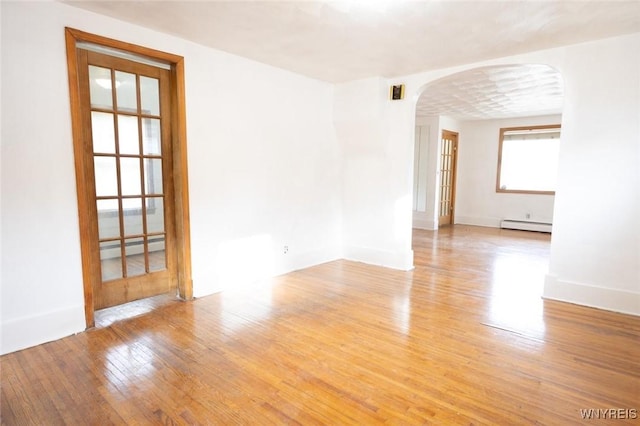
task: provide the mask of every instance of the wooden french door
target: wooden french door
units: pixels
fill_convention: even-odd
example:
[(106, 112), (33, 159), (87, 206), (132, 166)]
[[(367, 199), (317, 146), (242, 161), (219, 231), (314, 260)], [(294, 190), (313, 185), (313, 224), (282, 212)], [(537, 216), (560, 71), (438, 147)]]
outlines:
[(191, 268), (184, 65), (184, 57), (66, 27), (65, 32), (76, 179), (86, 325), (91, 328), (94, 324), (94, 310), (164, 292), (177, 292), (182, 299), (189, 300), (194, 296)]
[(89, 231), (94, 310), (176, 290), (177, 285), (173, 169), (171, 117), (170, 71), (153, 66), (83, 49), (78, 49), (78, 78), (84, 141), (84, 163), (87, 169), (88, 182), (85, 197), (91, 200), (86, 213), (92, 226)]
[(439, 188), (440, 192), (439, 211), (439, 226), (444, 226), (454, 224), (455, 187), (456, 179), (457, 153), (458, 141), (458, 133), (443, 130), (441, 142), (440, 171), (440, 181)]

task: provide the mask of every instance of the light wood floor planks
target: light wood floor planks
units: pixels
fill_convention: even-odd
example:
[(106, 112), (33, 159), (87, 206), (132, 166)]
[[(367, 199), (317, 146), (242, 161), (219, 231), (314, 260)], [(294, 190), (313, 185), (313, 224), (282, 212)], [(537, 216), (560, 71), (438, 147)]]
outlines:
[[(124, 319), (126, 307), (97, 314), (97, 329), (2, 357), (1, 424), (94, 424), (334, 424), (582, 424), (581, 410), (616, 408), (616, 416), (633, 417), (640, 407), (640, 318), (540, 299), (548, 259), (549, 235), (458, 226), (436, 232), (414, 231), (415, 270), (403, 272), (346, 261), (336, 261), (283, 276), (249, 289), (210, 296), (187, 303), (163, 297), (133, 305), (134, 318)], [(637, 423), (638, 419), (617, 419), (614, 424)], [(145, 312), (145, 302), (154, 310)]]

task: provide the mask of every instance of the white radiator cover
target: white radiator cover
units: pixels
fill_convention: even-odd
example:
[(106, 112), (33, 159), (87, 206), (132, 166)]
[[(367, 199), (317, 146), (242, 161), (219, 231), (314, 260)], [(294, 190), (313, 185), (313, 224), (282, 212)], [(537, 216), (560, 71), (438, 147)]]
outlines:
[(508, 229), (521, 230), (541, 232), (550, 233), (552, 232), (552, 224), (550, 223), (528, 221), (518, 220), (513, 220), (505, 219), (501, 221), (500, 227), (504, 229)]

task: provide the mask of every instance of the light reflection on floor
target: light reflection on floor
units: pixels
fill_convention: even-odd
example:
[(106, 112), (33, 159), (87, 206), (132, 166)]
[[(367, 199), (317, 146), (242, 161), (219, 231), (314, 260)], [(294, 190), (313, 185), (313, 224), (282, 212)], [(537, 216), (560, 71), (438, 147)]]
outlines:
[(157, 372), (154, 365), (155, 357), (154, 352), (144, 344), (144, 336), (134, 341), (130, 341), (124, 344), (108, 348), (105, 354), (104, 375), (111, 392), (115, 394), (119, 392), (127, 393), (136, 391), (136, 388), (148, 378), (152, 379)]
[(543, 302), (542, 295), (544, 279), (549, 264), (546, 259), (519, 253), (499, 253), (494, 260), (491, 281), (491, 295), (489, 303), (489, 317), (487, 323), (492, 326), (543, 340), (545, 332), (545, 326), (543, 318)]
[(394, 298), (393, 302), (394, 308), (394, 316), (393, 320), (397, 330), (401, 333), (406, 335), (410, 333), (411, 315), (411, 304), (410, 297), (406, 296)]
[(411, 280), (407, 280), (402, 285), (397, 287), (397, 294), (394, 295), (392, 300), (393, 308), (392, 310), (393, 314), (392, 320), (397, 331), (407, 336), (410, 334), (411, 330), (412, 302), (411, 295), (413, 284)]
[(272, 298), (273, 288), (276, 285), (272, 279), (263, 279), (244, 285), (246, 286), (229, 289), (221, 293), (221, 307), (224, 312), (233, 312), (233, 315), (222, 315), (221, 318), (223, 326), (228, 332), (236, 332), (247, 326), (253, 326), (263, 320), (270, 318), (274, 307)]
[[(413, 247), (416, 259), (416, 267), (422, 280), (429, 276), (428, 286), (421, 285), (416, 287), (428, 300), (443, 306), (463, 306), (467, 304), (482, 307), (479, 323), (492, 329), (494, 334), (503, 336), (506, 340), (523, 341), (518, 336), (527, 338), (534, 346), (544, 340), (546, 329), (543, 315), (545, 302), (542, 298), (543, 286), (548, 269), (550, 242), (550, 234), (471, 227), (457, 225), (433, 231), (414, 230)], [(429, 288), (447, 289), (426, 294)]]

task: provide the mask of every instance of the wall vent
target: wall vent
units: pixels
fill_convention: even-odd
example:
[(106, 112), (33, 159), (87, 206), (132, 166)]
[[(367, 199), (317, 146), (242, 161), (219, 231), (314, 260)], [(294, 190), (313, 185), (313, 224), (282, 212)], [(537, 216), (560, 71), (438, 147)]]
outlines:
[(552, 232), (552, 224), (550, 223), (528, 221), (516, 220), (510, 220), (506, 219), (501, 221), (500, 228), (505, 229), (509, 229), (530, 231), (550, 233)]

